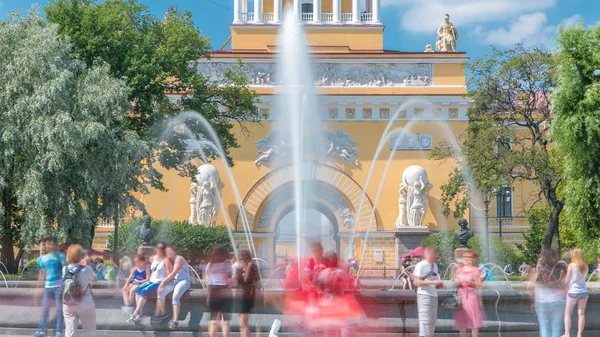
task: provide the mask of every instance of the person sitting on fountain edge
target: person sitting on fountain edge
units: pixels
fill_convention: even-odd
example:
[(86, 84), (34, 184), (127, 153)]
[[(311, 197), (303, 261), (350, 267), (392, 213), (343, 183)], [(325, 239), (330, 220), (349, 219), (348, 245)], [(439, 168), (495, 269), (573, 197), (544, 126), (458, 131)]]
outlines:
[(49, 307), (52, 299), (54, 299), (56, 310), (56, 337), (62, 337), (63, 325), (64, 320), (63, 316), (61, 292), (62, 280), (62, 268), (67, 265), (66, 259), (64, 255), (58, 252), (57, 247), (57, 242), (50, 238), (45, 240), (46, 254), (40, 257), (37, 261), (37, 265), (39, 272), (39, 281), (45, 281), (44, 285), (42, 305), (42, 315), (39, 328), (33, 337), (44, 337), (47, 331), (47, 325), (49, 313)]

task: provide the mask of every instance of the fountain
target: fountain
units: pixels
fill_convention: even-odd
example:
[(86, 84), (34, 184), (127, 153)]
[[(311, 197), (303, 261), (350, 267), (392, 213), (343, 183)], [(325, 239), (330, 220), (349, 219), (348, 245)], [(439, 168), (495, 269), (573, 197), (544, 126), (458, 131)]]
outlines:
[(298, 257), (304, 255), (305, 249), (303, 240), (305, 236), (304, 227), (306, 212), (306, 200), (310, 187), (303, 181), (308, 178), (307, 153), (310, 148), (321, 145), (321, 122), (318, 112), (312, 74), (312, 65), (307, 53), (307, 47), (303, 31), (292, 10), (287, 10), (279, 39), (280, 51), (277, 62), (281, 76), (280, 80), (281, 84), (278, 94), (278, 109), (279, 113), (275, 127), (278, 131), (278, 137), (281, 137), (280, 141), (291, 145), (292, 151), (294, 202), (295, 209), (296, 247)]

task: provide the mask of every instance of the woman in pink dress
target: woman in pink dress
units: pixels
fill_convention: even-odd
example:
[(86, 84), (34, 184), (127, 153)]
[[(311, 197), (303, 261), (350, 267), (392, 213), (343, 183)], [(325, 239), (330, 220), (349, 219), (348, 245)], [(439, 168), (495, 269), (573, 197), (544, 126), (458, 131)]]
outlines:
[(479, 329), (483, 327), (484, 316), (482, 299), (479, 291), (482, 285), (481, 272), (476, 264), (477, 255), (474, 250), (470, 250), (463, 255), (465, 265), (457, 270), (455, 280), (459, 288), (458, 293), (461, 300), (461, 307), (455, 311), (455, 324), (454, 328), (460, 332), (460, 337), (468, 337), (467, 330), (471, 330), (472, 337), (478, 337)]

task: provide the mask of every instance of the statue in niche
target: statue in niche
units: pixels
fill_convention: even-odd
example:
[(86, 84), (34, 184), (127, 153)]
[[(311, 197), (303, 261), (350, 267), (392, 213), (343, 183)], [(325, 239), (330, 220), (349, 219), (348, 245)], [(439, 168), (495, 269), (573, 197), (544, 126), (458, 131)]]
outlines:
[(455, 238), (455, 240), (459, 242), (459, 247), (457, 248), (469, 248), (468, 243), (469, 239), (470, 239), (474, 236), (474, 232), (469, 228), (468, 227), (468, 223), (466, 219), (462, 218), (461, 218), (458, 223), (460, 227), (460, 229), (456, 230), (454, 234)]
[(438, 29), (437, 33), (437, 37), (436, 50), (439, 52), (456, 52), (456, 42), (459, 36), (457, 30), (454, 26), (449, 20), (450, 16), (446, 13), (444, 20)]
[(149, 246), (156, 233), (157, 229), (156, 228), (151, 226), (151, 222), (152, 220), (150, 216), (149, 215), (145, 215), (143, 224), (137, 227), (135, 231), (142, 240), (142, 245), (145, 246)]
[(329, 146), (325, 153), (327, 155), (338, 157), (349, 163), (359, 166), (359, 162), (357, 158), (358, 150), (356, 147), (358, 143), (352, 139), (349, 135), (344, 132), (340, 130), (335, 131), (331, 132), (326, 131), (325, 136), (326, 144), (329, 144)]
[(402, 176), (402, 181), (400, 185), (399, 195), (399, 215), (396, 221), (396, 227), (420, 227), (424, 226), (424, 218), (428, 208), (429, 192), (433, 186), (428, 180), (427, 172), (421, 166), (413, 165), (406, 168)]
[(192, 195), (190, 199), (190, 204), (191, 210), (189, 220), (191, 224), (200, 225), (212, 225), (216, 223), (220, 206), (220, 200), (221, 191), (224, 185), (220, 180), (219, 174), (215, 167), (209, 164), (205, 164), (198, 167), (194, 182), (191, 185), (190, 191)]

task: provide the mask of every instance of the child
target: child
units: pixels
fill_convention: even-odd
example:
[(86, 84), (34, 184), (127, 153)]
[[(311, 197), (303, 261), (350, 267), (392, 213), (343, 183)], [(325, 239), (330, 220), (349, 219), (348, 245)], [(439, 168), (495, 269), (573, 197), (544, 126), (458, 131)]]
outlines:
[(129, 276), (125, 283), (125, 285), (122, 290), (124, 303), (123, 309), (126, 313), (131, 314), (135, 306), (135, 292), (139, 285), (145, 282), (149, 281), (151, 272), (149, 267), (146, 262), (145, 255), (137, 255), (134, 259), (134, 263), (135, 267), (131, 271)]

